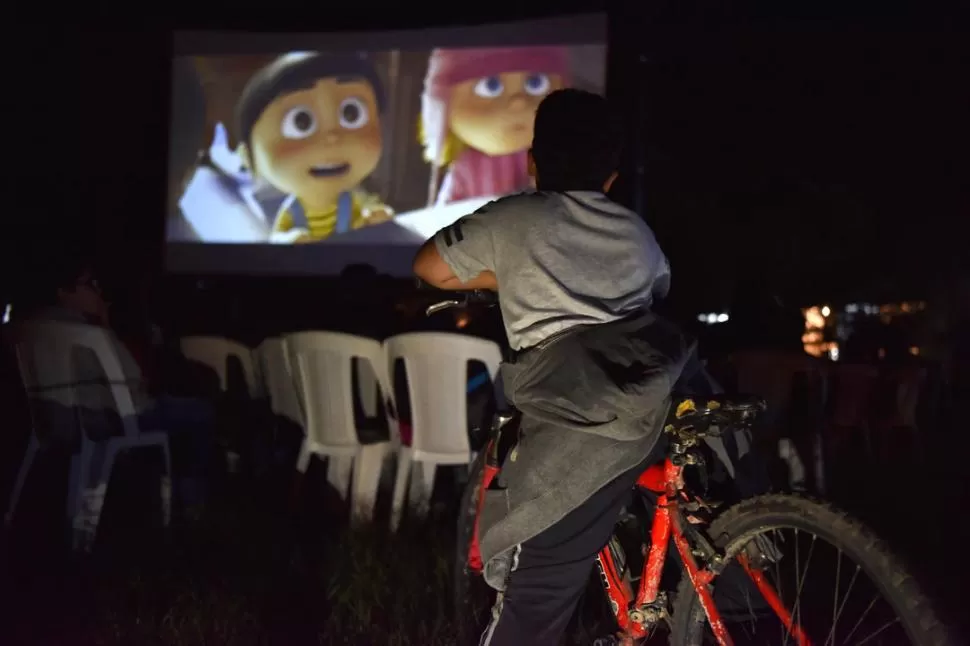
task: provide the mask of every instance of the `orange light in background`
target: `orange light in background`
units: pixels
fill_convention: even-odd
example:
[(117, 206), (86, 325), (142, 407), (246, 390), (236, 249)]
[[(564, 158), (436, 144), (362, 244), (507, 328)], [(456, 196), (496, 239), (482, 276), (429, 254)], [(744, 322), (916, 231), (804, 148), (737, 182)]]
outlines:
[(810, 330), (805, 333), (801, 338), (803, 344), (816, 344), (822, 342), (823, 338), (822, 330)]
[(467, 311), (461, 311), (456, 314), (455, 321), (456, 326), (458, 329), (462, 329), (466, 327), (470, 321), (470, 317)]
[(827, 356), (835, 361), (838, 357), (838, 346), (834, 341), (824, 341), (824, 330), (827, 324), (827, 319), (833, 312), (827, 304), (822, 306), (815, 306), (803, 309), (803, 315), (805, 319), (805, 331), (802, 337), (803, 348), (806, 353), (819, 358)]
[(821, 308), (817, 306), (814, 306), (803, 310), (805, 321), (805, 329), (807, 330), (824, 328), (826, 323), (824, 315)]
[(804, 344), (804, 350), (806, 353), (819, 358), (827, 355), (834, 360), (838, 357), (838, 343), (830, 341), (829, 342), (813, 343), (808, 343)]
[(920, 348), (916, 346), (914, 346), (909, 348), (909, 353), (914, 356), (919, 356), (920, 354)]
[(815, 357), (820, 357), (825, 353), (820, 344), (804, 344), (804, 351), (808, 354)]

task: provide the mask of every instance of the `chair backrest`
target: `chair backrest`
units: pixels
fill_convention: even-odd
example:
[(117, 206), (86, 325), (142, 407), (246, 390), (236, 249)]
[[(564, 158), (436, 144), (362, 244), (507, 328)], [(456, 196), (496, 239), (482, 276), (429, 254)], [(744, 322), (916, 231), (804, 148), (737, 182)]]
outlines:
[(256, 396), (259, 392), (252, 350), (247, 346), (236, 341), (221, 337), (207, 336), (191, 336), (180, 339), (180, 346), (182, 354), (189, 360), (208, 366), (218, 375), (221, 389), (225, 392), (229, 387), (229, 373), (228, 366), (230, 358), (234, 357), (241, 364), (249, 396)]
[(271, 408), (274, 414), (287, 419), (302, 426), (304, 422), (295, 380), (291, 369), (290, 360), (284, 339), (279, 337), (274, 337), (264, 340), (255, 351), (258, 367), (258, 371), (264, 382), (265, 389), (269, 396)]
[(354, 416), (354, 388), (359, 388), (363, 399), (368, 391), (376, 392), (365, 384), (354, 384), (352, 378), (352, 361), (359, 359), (359, 377), (364, 383), (368, 380), (379, 387), (380, 392), (389, 393), (382, 348), (379, 341), (343, 333), (319, 331), (308, 331), (285, 335), (285, 346), (289, 354), (291, 369), (305, 416), (305, 426), (308, 437), (315, 443), (322, 446), (350, 448), (359, 444)]
[(467, 386), (468, 362), (479, 361), (485, 365), (493, 384), (497, 377), (501, 361), (501, 350), (496, 343), (484, 339), (452, 333), (418, 332), (399, 335), (387, 339), (384, 344), (388, 372), (392, 375), (396, 360), (403, 359), (407, 376), (412, 428), (412, 449), (417, 452), (457, 455), (470, 452), (467, 428)]
[[(37, 402), (75, 409), (88, 403), (78, 396), (80, 387), (106, 387), (110, 393), (111, 401), (121, 420), (126, 435), (136, 435), (138, 431), (135, 408), (128, 381), (134, 375), (126, 375), (113, 338), (108, 330), (97, 326), (75, 323), (38, 321), (24, 324), (16, 342), (17, 359), (28, 397)], [(107, 384), (81, 384), (73, 366), (77, 348), (92, 352), (102, 367)]]

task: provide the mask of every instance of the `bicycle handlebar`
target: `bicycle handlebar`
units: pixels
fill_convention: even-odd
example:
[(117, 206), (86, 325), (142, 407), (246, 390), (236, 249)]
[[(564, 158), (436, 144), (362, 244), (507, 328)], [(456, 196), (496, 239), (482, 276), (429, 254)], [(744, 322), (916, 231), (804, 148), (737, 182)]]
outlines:
[(475, 304), (482, 304), (490, 306), (497, 304), (497, 293), (486, 290), (473, 290), (464, 292), (452, 292), (452, 297), (435, 303), (427, 307), (424, 314), (428, 317), (445, 310), (456, 308), (465, 308)]

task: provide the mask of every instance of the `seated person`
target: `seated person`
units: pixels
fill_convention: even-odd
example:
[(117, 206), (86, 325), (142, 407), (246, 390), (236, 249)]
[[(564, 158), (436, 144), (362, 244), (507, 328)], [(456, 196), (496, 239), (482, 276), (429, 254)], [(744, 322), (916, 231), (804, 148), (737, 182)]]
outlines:
[[(148, 430), (164, 430), (170, 434), (174, 461), (176, 493), (191, 511), (196, 512), (204, 499), (204, 482), (213, 447), (214, 413), (204, 400), (169, 395), (164, 393), (152, 394), (139, 366), (128, 349), (109, 326), (109, 306), (89, 265), (82, 262), (68, 265), (48, 282), (50, 291), (30, 315), (27, 320), (82, 323), (106, 328), (120, 362), (138, 417), (139, 427)], [(90, 352), (78, 352), (73, 360), (74, 378), (79, 385), (77, 395), (81, 405), (80, 415), (86, 431), (96, 437), (111, 435), (118, 422), (108, 411), (114, 411), (115, 407), (110, 390), (106, 387), (104, 371), (96, 356)]]

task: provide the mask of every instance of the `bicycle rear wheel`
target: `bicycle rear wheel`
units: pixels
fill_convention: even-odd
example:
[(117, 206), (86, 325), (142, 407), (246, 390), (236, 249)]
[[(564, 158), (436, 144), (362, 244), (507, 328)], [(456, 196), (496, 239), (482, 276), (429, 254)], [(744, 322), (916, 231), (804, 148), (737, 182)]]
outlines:
[[(829, 505), (790, 495), (765, 495), (742, 502), (715, 519), (707, 533), (729, 564), (711, 584), (715, 603), (735, 644), (800, 644), (792, 634), (802, 630), (809, 644), (844, 644), (942, 646), (953, 643), (917, 584), (883, 543), (865, 526)], [(675, 646), (694, 646), (717, 643), (689, 577), (684, 576), (679, 585), (673, 610), (671, 644)], [(772, 609), (742, 562), (770, 585), (791, 617), (791, 629), (785, 626), (780, 613)], [(815, 595), (829, 591), (825, 601)]]

